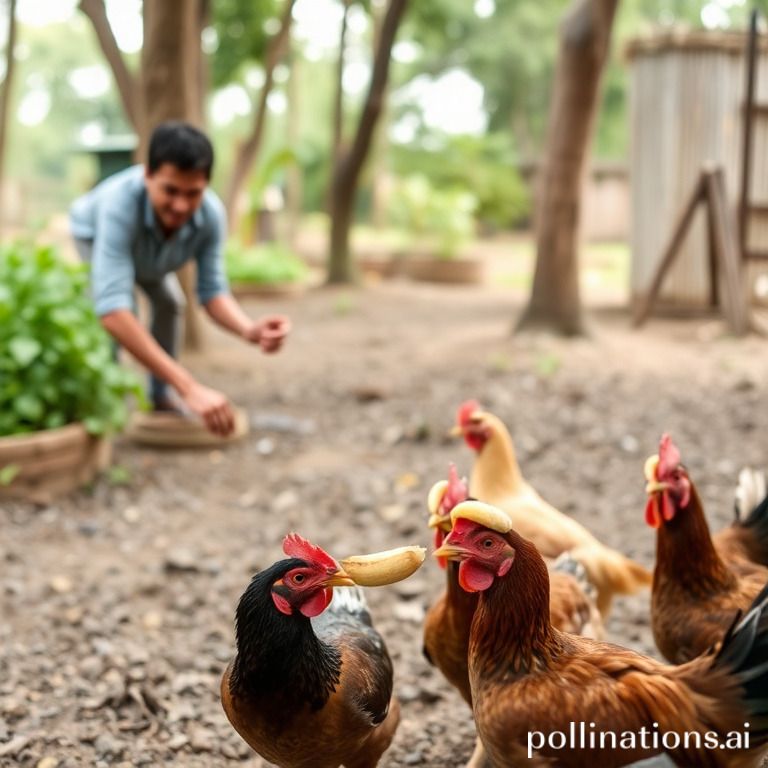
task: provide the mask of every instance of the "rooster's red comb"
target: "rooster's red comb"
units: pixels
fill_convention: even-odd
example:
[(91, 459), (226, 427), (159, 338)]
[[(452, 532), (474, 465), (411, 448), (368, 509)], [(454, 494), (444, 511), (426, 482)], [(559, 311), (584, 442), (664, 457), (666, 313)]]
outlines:
[(679, 466), (681, 461), (681, 455), (679, 450), (672, 441), (671, 437), (668, 433), (664, 433), (661, 438), (659, 446), (659, 461), (657, 475), (660, 478), (665, 477)]
[(318, 546), (313, 544), (296, 533), (290, 533), (283, 539), (283, 551), (287, 556), (299, 559), (328, 568), (339, 568), (338, 564), (334, 559)]
[(466, 479), (459, 477), (455, 464), (451, 462), (449, 465), (448, 478), (448, 484), (443, 499), (440, 510), (443, 514), (448, 515), (455, 505), (467, 499), (469, 494)]
[(462, 426), (468, 423), (473, 413), (482, 409), (478, 401), (474, 400), (467, 400), (460, 405), (457, 412), (457, 424)]

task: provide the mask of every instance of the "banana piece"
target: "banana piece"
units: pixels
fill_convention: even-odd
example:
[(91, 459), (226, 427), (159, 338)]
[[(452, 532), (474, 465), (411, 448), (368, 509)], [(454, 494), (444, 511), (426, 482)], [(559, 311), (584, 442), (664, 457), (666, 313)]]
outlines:
[(389, 550), (365, 555), (349, 557), (340, 561), (341, 566), (346, 573), (356, 584), (367, 587), (391, 584), (402, 580), (413, 574), (423, 563), (426, 553), (426, 548), (418, 546), (405, 546)]

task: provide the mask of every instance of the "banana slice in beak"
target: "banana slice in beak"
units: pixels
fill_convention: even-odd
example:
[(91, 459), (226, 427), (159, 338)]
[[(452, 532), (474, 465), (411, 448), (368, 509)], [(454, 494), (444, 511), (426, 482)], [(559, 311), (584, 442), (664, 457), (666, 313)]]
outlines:
[(406, 546), (371, 554), (349, 557), (340, 561), (346, 575), (358, 585), (367, 587), (391, 584), (402, 580), (413, 574), (425, 560), (426, 548), (418, 546)]

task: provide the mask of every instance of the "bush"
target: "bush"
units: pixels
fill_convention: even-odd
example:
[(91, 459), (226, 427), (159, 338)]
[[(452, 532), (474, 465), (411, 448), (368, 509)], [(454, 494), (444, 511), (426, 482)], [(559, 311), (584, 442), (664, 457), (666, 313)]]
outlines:
[(477, 203), (476, 198), (468, 192), (459, 188), (435, 189), (424, 175), (414, 175), (398, 181), (390, 200), (390, 213), (393, 223), (404, 228), (412, 237), (416, 247), (426, 248), (439, 258), (449, 259), (455, 257), (460, 248), (472, 238), (475, 226), (474, 213)]
[(474, 214), (478, 222), (486, 227), (507, 229), (525, 221), (530, 214), (531, 206), (529, 191), (517, 168), (517, 155), (507, 134), (490, 134), (482, 137), (466, 136), (450, 136), (432, 137), (431, 149), (408, 147), (395, 148), (395, 172), (403, 174), (422, 174), (428, 178), (432, 186), (438, 189), (462, 189), (471, 192), (476, 198)]
[(245, 248), (231, 240), (226, 247), (226, 269), (229, 280), (234, 283), (249, 283), (263, 285), (274, 285), (284, 283), (295, 283), (303, 281), (308, 273), (308, 268), (302, 259), (286, 247), (278, 243), (264, 243), (256, 246)]
[(87, 267), (64, 263), (52, 248), (17, 242), (0, 248), (0, 436), (27, 433), (80, 421), (91, 434), (100, 434), (121, 428), (127, 419), (126, 395), (132, 392), (142, 404), (144, 396), (137, 377), (114, 362), (111, 339), (101, 326), (87, 292)]

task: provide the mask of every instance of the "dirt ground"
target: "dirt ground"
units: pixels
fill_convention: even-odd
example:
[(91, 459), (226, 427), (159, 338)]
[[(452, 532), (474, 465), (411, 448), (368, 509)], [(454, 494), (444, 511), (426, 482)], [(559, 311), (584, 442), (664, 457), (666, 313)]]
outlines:
[[(45, 768), (160, 766), (191, 768), (234, 765), (264, 766), (228, 725), (218, 700), (219, 678), (234, 649), (233, 614), (237, 601), (253, 573), (279, 559), (282, 535), (294, 529), (339, 557), (409, 543), (430, 544), (425, 511), (426, 492), (454, 460), (465, 474), (472, 464), (468, 448), (445, 437), (460, 402), (472, 396), (503, 418), (512, 430), (525, 476), (554, 504), (593, 529), (603, 540), (651, 566), (655, 536), (644, 524), (643, 462), (665, 430), (674, 435), (716, 528), (731, 520), (734, 483), (741, 465), (768, 466), (768, 345), (756, 336), (739, 342), (728, 337), (718, 319), (652, 320), (642, 332), (633, 331), (621, 310), (592, 309), (592, 338), (568, 342), (546, 336), (510, 337), (511, 322), (521, 307), (520, 297), (502, 289), (437, 287), (396, 281), (354, 290), (314, 290), (301, 299), (282, 302), (247, 301), (249, 311), (288, 311), (296, 329), (282, 354), (269, 359), (211, 330), (208, 356), (186, 360), (204, 381), (225, 390), (249, 412), (253, 429), (247, 440), (222, 450), (167, 452), (116, 442), (116, 469), (90, 489), (44, 508), (6, 502), (0, 510), (0, 765)], [(403, 705), (403, 720), (382, 766), (462, 766), (473, 749), (473, 727), (464, 703), (421, 655), (423, 613), (441, 592), (444, 575), (430, 560), (409, 582), (368, 592), (373, 617), (395, 660), (395, 689)], [(609, 639), (652, 654), (648, 594), (617, 601), (608, 622)]]

